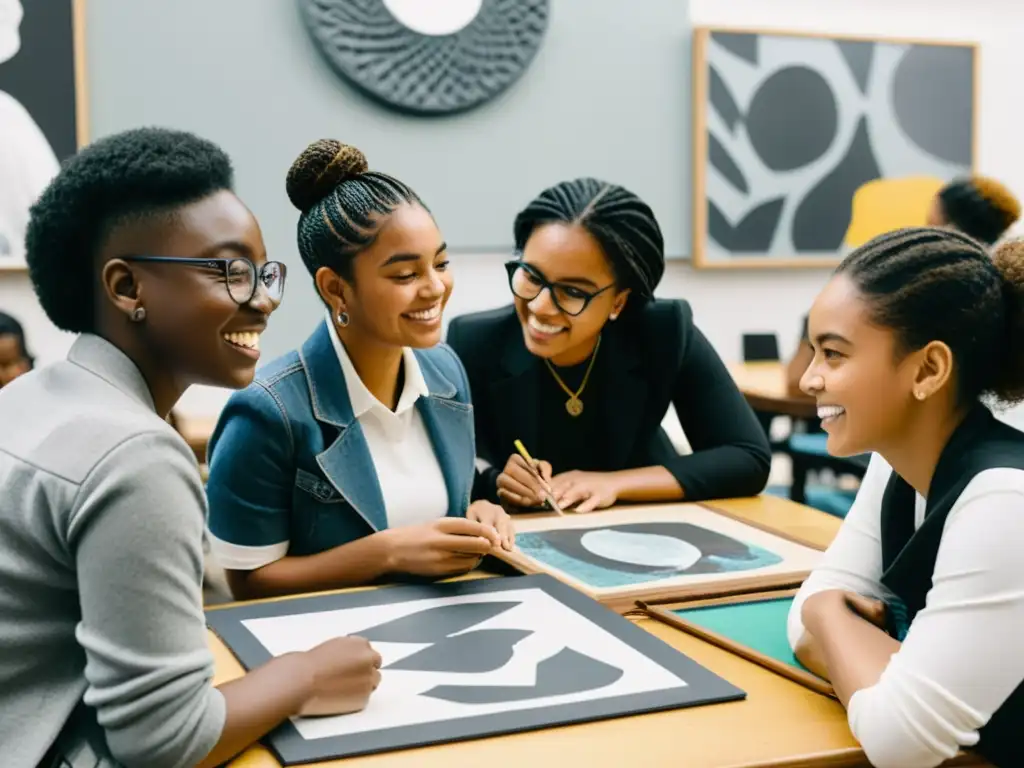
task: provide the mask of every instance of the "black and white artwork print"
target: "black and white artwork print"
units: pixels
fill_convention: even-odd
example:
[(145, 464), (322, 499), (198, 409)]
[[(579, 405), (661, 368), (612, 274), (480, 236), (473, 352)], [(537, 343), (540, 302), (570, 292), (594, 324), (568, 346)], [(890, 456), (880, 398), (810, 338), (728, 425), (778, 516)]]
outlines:
[[(247, 668), (284, 653), (304, 650), (342, 634), (364, 636), (383, 657), (381, 683), (362, 712), (334, 717), (295, 718), (272, 734), (268, 744), (286, 764), (430, 744), (740, 698), (745, 694), (650, 634), (546, 574), (426, 586), (395, 587), (345, 595), (334, 595), (209, 612), (210, 624)], [(231, 616), (238, 609), (251, 615)]]

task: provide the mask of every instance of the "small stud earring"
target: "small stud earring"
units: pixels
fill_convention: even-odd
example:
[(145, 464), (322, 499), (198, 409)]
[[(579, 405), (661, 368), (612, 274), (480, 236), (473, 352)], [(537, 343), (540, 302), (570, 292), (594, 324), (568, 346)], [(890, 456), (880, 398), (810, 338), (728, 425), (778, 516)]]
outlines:
[(609, 319), (612, 321), (614, 321), (617, 319), (618, 315), (617, 313), (612, 313), (614, 314), (611, 314)]
[(131, 320), (135, 322), (139, 322), (143, 321), (146, 317), (146, 311), (144, 307), (138, 307), (131, 313)]
[(921, 400), (923, 400), (925, 396), (924, 392), (920, 391), (916, 391), (915, 394), (916, 399)]
[(347, 312), (342, 311), (337, 314), (337, 321), (340, 327), (347, 327), (350, 321), (350, 318)]

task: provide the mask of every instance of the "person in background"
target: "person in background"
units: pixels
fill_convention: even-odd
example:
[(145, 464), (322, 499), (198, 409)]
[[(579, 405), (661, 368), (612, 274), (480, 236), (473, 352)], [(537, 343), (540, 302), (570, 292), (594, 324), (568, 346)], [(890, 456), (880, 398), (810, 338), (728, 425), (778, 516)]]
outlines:
[(932, 768), (970, 747), (997, 766), (1024, 766), (1024, 746), (1019, 733), (1024, 711), (1024, 581), (1019, 544), (1024, 538), (1024, 434), (995, 419), (983, 400), (987, 394), (1009, 403), (1024, 400), (1024, 241), (1007, 241), (991, 255), (984, 245), (952, 229), (916, 228), (885, 234), (857, 249), (844, 260), (811, 308), (809, 331), (815, 355), (801, 382), (806, 393), (815, 397), (832, 456), (875, 452), (856, 499), (831, 546), (799, 591), (789, 612), (789, 641), (801, 663), (830, 680), (870, 763), (881, 768)]
[[(999, 240), (1021, 216), (1021, 203), (1007, 187), (994, 178), (977, 176), (955, 179), (944, 186), (934, 197), (928, 211), (926, 225), (936, 227), (949, 227), (959, 230), (989, 247)], [(787, 364), (787, 383), (791, 391), (799, 392), (799, 382), (813, 355), (807, 336), (807, 316), (804, 316), (798, 348)]]
[[(579, 178), (546, 189), (516, 216), (513, 231), (518, 258), (506, 264), (513, 303), (506, 308), (454, 318), (446, 338), (465, 364), (473, 397), (479, 473), (475, 495), (518, 509), (542, 506), (548, 490), (559, 505), (585, 513), (621, 502), (652, 502), (757, 495), (766, 485), (770, 466), (769, 446), (755, 416), (713, 348), (694, 323), (691, 308), (685, 300), (653, 300), (653, 293), (665, 270), (663, 236), (651, 208), (627, 188), (592, 178)], [(693, 454), (679, 455), (661, 426), (670, 404), (674, 406)], [(513, 447), (518, 438), (534, 458), (539, 479)]]
[(69, 160), (32, 208), (26, 239), (29, 274), (41, 306), (56, 327), (78, 335), (65, 360), (24, 375), (0, 391), (0, 693), (0, 738), (5, 766), (78, 766), (87, 754), (90, 766), (219, 766), (292, 715), (341, 714), (361, 709), (379, 680), (380, 657), (363, 638), (335, 638), (307, 651), (280, 656), (237, 680), (213, 687), (214, 661), (208, 646), (201, 591), (206, 503), (194, 455), (165, 418), (177, 400), (194, 382), (238, 389), (251, 381), (259, 354), (259, 337), (284, 290), (285, 266), (267, 259), (260, 230), (253, 216), (232, 191), (232, 164), (219, 147), (188, 133), (146, 127), (100, 139)]
[(465, 372), (452, 350), (440, 343), (442, 315), (454, 284), (445, 243), (430, 212), (411, 188), (392, 176), (370, 170), (360, 150), (330, 139), (312, 143), (294, 162), (285, 181), (290, 199), (299, 210), (298, 249), (325, 307), (325, 316), (305, 343), (262, 369), (252, 385), (230, 397), (211, 438), (208, 449), (211, 547), (237, 599), (364, 585), (388, 576), (438, 577), (470, 571), (493, 547), (512, 547), (512, 529), (507, 514), (495, 504), (470, 502), (475, 467), (472, 410)]
[(32, 370), (34, 363), (34, 359), (27, 349), (24, 331), (20, 323), (13, 317), (0, 311), (0, 388), (10, 383), (16, 378)]

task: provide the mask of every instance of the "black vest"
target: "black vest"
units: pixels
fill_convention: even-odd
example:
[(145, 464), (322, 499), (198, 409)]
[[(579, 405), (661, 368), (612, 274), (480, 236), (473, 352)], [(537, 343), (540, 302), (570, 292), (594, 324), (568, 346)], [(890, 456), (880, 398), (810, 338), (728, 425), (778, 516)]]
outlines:
[[(882, 583), (896, 598), (889, 602), (887, 612), (887, 632), (902, 642), (911, 621), (924, 606), (932, 581), (939, 546), (947, 516), (966, 487), (976, 475), (986, 470), (1000, 468), (1024, 469), (1024, 434), (996, 419), (987, 408), (978, 405), (954, 432), (941, 454), (928, 493), (923, 524), (915, 531), (915, 490), (894, 472), (885, 491), (881, 512)], [(974, 750), (998, 766), (1024, 766), (1024, 741), (1019, 732), (1024, 723), (1024, 684), (1023, 680), (980, 732), (980, 740)]]

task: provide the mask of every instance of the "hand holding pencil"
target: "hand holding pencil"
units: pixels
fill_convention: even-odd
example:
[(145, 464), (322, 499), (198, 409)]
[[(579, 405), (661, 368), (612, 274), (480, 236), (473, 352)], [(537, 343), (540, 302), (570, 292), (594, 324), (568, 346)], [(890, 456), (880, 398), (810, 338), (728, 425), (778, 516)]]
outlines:
[(546, 504), (558, 514), (564, 514), (554, 497), (550, 484), (552, 473), (552, 466), (547, 462), (533, 459), (520, 441), (515, 440), (516, 454), (511, 455), (497, 481), (498, 487), (498, 495), (503, 504), (516, 508), (525, 509), (542, 507)]

